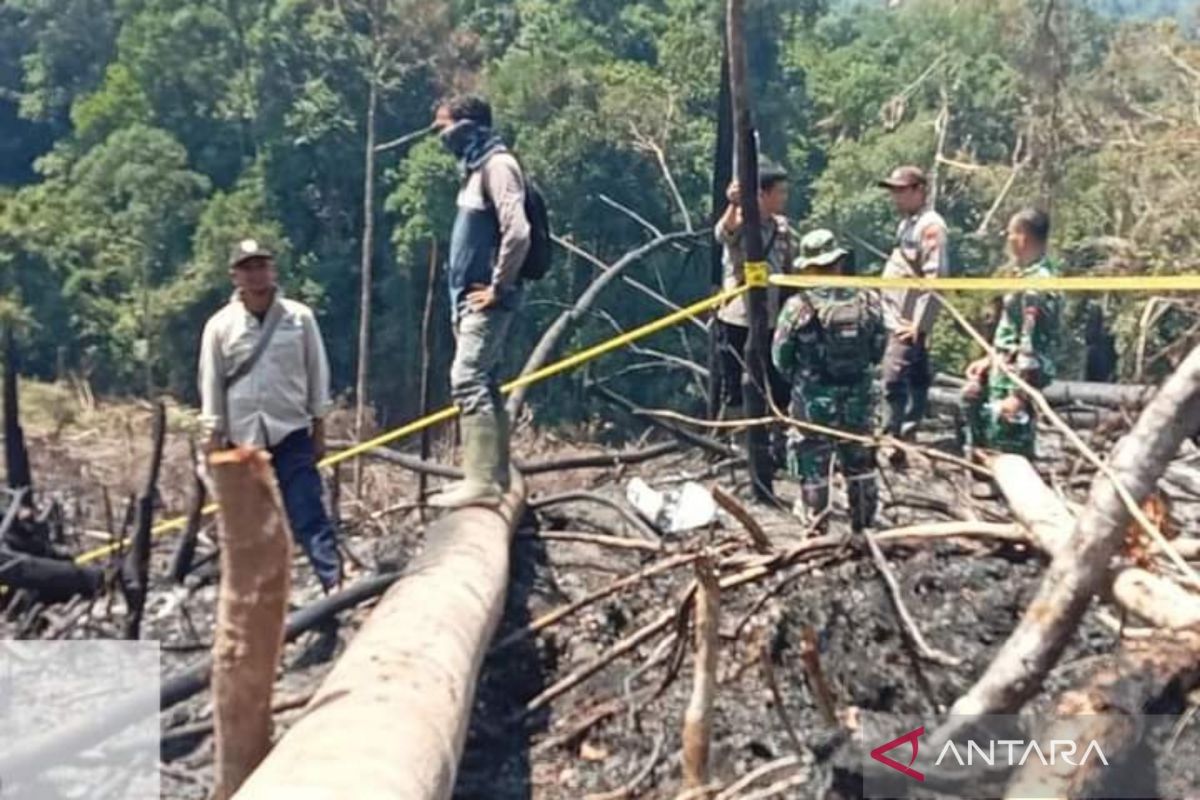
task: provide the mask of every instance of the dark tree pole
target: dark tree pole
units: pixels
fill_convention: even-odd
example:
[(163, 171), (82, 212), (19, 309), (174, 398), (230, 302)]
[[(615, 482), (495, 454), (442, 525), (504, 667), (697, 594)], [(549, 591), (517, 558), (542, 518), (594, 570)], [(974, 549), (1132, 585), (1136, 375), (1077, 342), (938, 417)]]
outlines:
[[(727, 35), (735, 146), (738, 159), (737, 169), (743, 218), (743, 241), (746, 266), (739, 266), (738, 280), (743, 282), (761, 272), (764, 256), (758, 201), (757, 156), (748, 79), (744, 31), (744, 0), (728, 0)], [(745, 352), (746, 374), (744, 392), (745, 411), (748, 418), (757, 419), (767, 415), (766, 401), (768, 344), (767, 287), (756, 282), (747, 294), (749, 331)], [(766, 500), (772, 497), (773, 465), (767, 427), (755, 425), (747, 428), (747, 447), (752, 483), (756, 497)]]
[[(711, 197), (713, 221), (719, 218), (726, 203), (727, 188), (732, 178), (733, 150), (733, 134), (732, 111), (729, 82), (729, 57), (724, 35), (722, 31), (722, 55), (717, 117), (717, 134), (712, 175)], [(710, 327), (709, 372), (709, 419), (716, 419), (719, 413), (723, 391), (723, 376), (720, 353), (720, 329), (715, 314)], [(714, 292), (720, 288), (723, 280), (722, 248), (714, 246), (711, 251), (711, 262), (710, 283)]]

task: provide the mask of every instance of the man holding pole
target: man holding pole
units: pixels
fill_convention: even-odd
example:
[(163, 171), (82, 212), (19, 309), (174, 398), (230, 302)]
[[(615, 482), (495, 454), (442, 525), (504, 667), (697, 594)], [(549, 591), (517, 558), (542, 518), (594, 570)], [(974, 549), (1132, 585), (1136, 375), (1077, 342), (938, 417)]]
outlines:
[[(765, 259), (772, 274), (782, 274), (788, 271), (795, 252), (788, 222), (784, 214), (788, 198), (787, 172), (779, 165), (763, 160), (758, 169), (760, 226)], [(724, 305), (717, 313), (717, 322), (721, 347), (722, 407), (725, 417), (739, 417), (743, 411), (744, 352), (749, 331), (747, 299), (740, 295)], [(723, 289), (731, 289), (738, 285), (738, 268), (744, 266), (746, 255), (740, 185), (735, 179), (727, 191), (728, 206), (715, 225), (715, 239), (722, 246)], [(781, 409), (787, 408), (790, 389), (780, 374), (772, 365), (768, 374), (769, 391), (772, 402)], [(770, 287), (767, 297), (767, 324), (772, 330), (781, 306), (778, 287)]]

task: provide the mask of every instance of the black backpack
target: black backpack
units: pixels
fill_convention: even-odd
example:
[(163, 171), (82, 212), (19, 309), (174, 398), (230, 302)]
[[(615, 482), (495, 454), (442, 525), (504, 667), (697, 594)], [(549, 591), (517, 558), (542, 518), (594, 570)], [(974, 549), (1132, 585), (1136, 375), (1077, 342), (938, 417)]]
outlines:
[(871, 346), (867, 310), (859, 294), (851, 298), (824, 302), (817, 307), (817, 316), (822, 330), (821, 343), (824, 378), (839, 385), (853, 382), (868, 374), (871, 367)]
[(521, 268), (520, 278), (525, 281), (535, 281), (545, 277), (552, 259), (552, 233), (545, 198), (536, 182), (526, 176), (525, 181), (524, 210), (530, 226), (530, 247)]
[[(530, 247), (522, 264), (519, 277), (523, 281), (536, 281), (542, 279), (547, 273), (552, 260), (552, 235), (546, 202), (539, 185), (526, 174), (522, 165), (521, 172), (524, 182), (524, 211), (530, 226)], [(494, 211), (494, 204), (489, 196), (487, 200)], [(486, 182), (483, 190), (486, 197)]]

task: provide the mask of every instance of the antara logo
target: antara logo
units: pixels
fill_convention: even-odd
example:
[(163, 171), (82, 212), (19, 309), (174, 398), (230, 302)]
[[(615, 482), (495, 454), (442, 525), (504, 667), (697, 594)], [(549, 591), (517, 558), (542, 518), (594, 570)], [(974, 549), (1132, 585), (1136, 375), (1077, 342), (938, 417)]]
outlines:
[[(953, 740), (946, 741), (934, 765), (939, 766), (948, 758), (952, 759), (960, 766), (973, 766), (977, 763), (990, 766), (1000, 765), (1013, 767), (1023, 765), (1031, 758), (1037, 758), (1043, 765), (1052, 766), (1061, 761), (1072, 766), (1079, 766), (1088, 762), (1089, 758), (1097, 758), (1106, 766), (1110, 765), (1098, 742), (1091, 739), (1077, 760), (1074, 760), (1081, 747), (1076, 741), (1052, 739), (1046, 749), (1035, 740), (998, 739), (986, 741), (982, 744), (973, 740), (957, 746)], [(871, 758), (915, 780), (923, 782), (925, 778), (923, 773), (913, 768), (919, 752), (919, 739), (925, 732), (925, 727), (921, 726), (877, 747), (870, 751)], [(906, 765), (885, 754), (903, 745), (908, 745), (911, 753)]]
[[(961, 766), (973, 766), (977, 757), (980, 763), (990, 765), (1023, 766), (1033, 755), (1045, 766), (1055, 765), (1059, 759), (1071, 766), (1082, 766), (1094, 755), (1107, 767), (1109, 763), (1098, 743), (1094, 740), (1090, 741), (1077, 762), (1071, 758), (1080, 750), (1076, 741), (1052, 739), (1049, 743), (1049, 757), (1036, 740), (993, 740), (985, 742), (983, 746), (973, 740), (966, 741), (966, 761), (953, 741), (947, 741), (935, 763), (939, 766), (948, 754)], [(1000, 752), (998, 761), (997, 744), (1008, 753)]]
[[(909, 777), (921, 782), (925, 780), (924, 774), (912, 768), (918, 754), (919, 744), (919, 737), (925, 733), (925, 727), (921, 726), (905, 734), (874, 749), (870, 753), (871, 758)], [(884, 754), (903, 744), (908, 744), (911, 748), (911, 757), (906, 765), (900, 763)]]

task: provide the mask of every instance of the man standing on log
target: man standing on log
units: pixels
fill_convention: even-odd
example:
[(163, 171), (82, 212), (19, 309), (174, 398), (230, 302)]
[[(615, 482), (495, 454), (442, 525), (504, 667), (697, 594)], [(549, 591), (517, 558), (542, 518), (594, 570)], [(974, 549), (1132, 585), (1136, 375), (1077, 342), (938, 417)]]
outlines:
[[(873, 429), (877, 397), (872, 372), (884, 354), (885, 331), (878, 297), (874, 292), (840, 288), (813, 288), (790, 297), (780, 314), (772, 348), (772, 362), (792, 384), (790, 415), (798, 420), (869, 437)], [(829, 504), (829, 472), (834, 450), (847, 484), (852, 529), (859, 532), (873, 524), (878, 502), (877, 473), (871, 446), (795, 429), (789, 431), (787, 458), (788, 472), (801, 481), (802, 497), (794, 511), (809, 524), (824, 527), (825, 512)], [(851, 254), (838, 246), (832, 231), (815, 229), (801, 240), (796, 269), (824, 275), (846, 274)]]
[(526, 184), (521, 168), (492, 127), (492, 108), (483, 98), (463, 95), (439, 102), (434, 123), (446, 148), (458, 159), (464, 177), (457, 199), (457, 212), (449, 243), (448, 274), (456, 347), (451, 373), (451, 394), (461, 411), (464, 480), (431, 498), (431, 506), (450, 508), (472, 505), (498, 505), (510, 482), (508, 417), (500, 394), (499, 371), (513, 321), (522, 299), (521, 269), (531, 246), (531, 224), (526, 211)]
[(249, 237), (236, 244), (228, 265), (236, 290), (228, 304), (209, 319), (203, 331), (199, 367), (199, 390), (202, 406), (201, 419), (209, 436), (207, 451), (242, 445), (266, 448), (270, 455), (294, 539), (302, 546), (326, 594), (336, 589), (340, 582), (340, 563), (335, 532), (322, 501), (322, 482), (316, 464), (325, 454), (324, 416), (331, 407), (328, 363), (321, 333), (311, 308), (285, 297), (278, 286), (276, 268), (271, 252)]
[[(1036, 409), (1005, 372), (986, 355), (969, 365), (962, 397), (966, 420), (965, 438), (969, 449), (986, 448), (1033, 458), (1035, 449)], [(1055, 377), (1054, 353), (1058, 342), (1062, 299), (1058, 293), (1026, 290), (1007, 294), (1004, 298), (992, 345), (1000, 359), (1020, 377), (1037, 390), (1049, 385)], [(1015, 275), (1032, 281), (1059, 276), (1059, 266), (1046, 254), (1051, 221), (1045, 212), (1026, 208), (1013, 216), (1008, 227), (1008, 247), (1015, 265)]]
[[(789, 193), (787, 172), (780, 166), (763, 158), (759, 166), (759, 206), (764, 257), (772, 274), (783, 274), (789, 271), (795, 254), (795, 246), (785, 213)], [(722, 393), (722, 419), (735, 419), (743, 416), (744, 355), (749, 331), (747, 302), (744, 295), (735, 298), (720, 308), (717, 317)], [(737, 287), (736, 269), (745, 262), (745, 250), (742, 240), (743, 226), (739, 184), (734, 180), (727, 190), (728, 206), (715, 225), (715, 239), (722, 246), (723, 289)], [(773, 364), (768, 364), (768, 390), (771, 403), (784, 410), (789, 402), (790, 386)], [(772, 286), (768, 290), (768, 326), (773, 329), (781, 307), (780, 288)], [(773, 436), (776, 462), (782, 464), (784, 439), (780, 433)]]
[[(926, 413), (932, 373), (928, 352), (929, 340), (940, 304), (932, 292), (900, 288), (883, 292), (883, 311), (889, 337), (883, 363), (883, 378), (886, 406), (884, 431), (895, 437), (913, 439)], [(902, 218), (897, 230), (896, 243), (885, 265), (883, 275), (888, 278), (914, 277), (935, 278), (948, 276), (950, 269), (946, 224), (940, 214), (928, 206), (927, 180), (923, 170), (914, 166), (901, 166), (878, 185), (889, 190), (895, 208)], [(906, 462), (904, 451), (897, 449), (889, 457), (894, 467), (901, 468)]]

